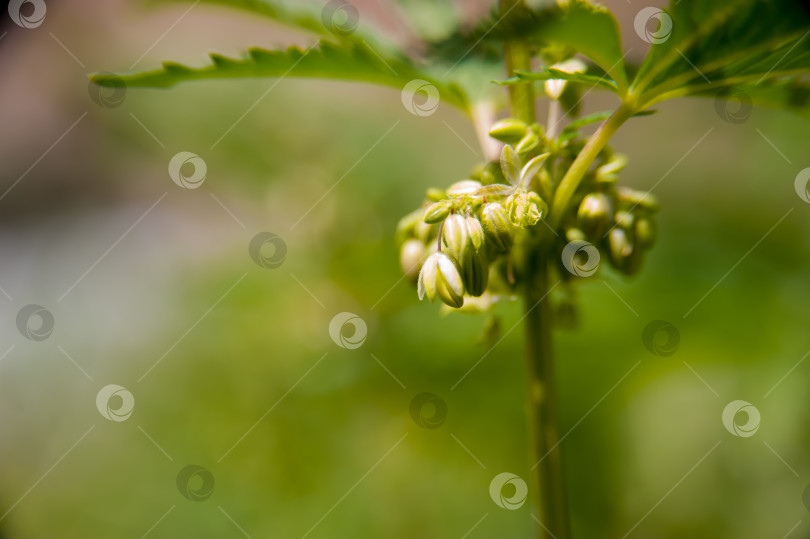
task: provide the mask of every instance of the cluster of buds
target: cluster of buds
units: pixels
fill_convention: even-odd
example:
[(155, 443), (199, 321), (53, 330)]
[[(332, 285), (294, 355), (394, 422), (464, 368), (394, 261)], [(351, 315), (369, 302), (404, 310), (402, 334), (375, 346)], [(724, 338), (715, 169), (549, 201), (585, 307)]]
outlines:
[[(474, 312), (486, 310), (501, 296), (513, 296), (523, 277), (520, 265), (532, 248), (541, 247), (548, 258), (555, 260), (562, 280), (568, 280), (573, 275), (586, 277), (596, 272), (599, 260), (607, 260), (619, 272), (630, 276), (638, 271), (645, 254), (654, 244), (656, 235), (654, 217), (659, 205), (652, 195), (616, 185), (618, 174), (626, 164), (626, 158), (606, 149), (599, 155), (594, 169), (586, 174), (554, 233), (556, 241), (545, 228), (535, 226), (549, 213), (546, 201), (552, 199), (560, 179), (585, 145), (570, 126), (554, 137), (547, 136), (538, 124), (530, 125), (515, 119), (504, 119), (491, 126), (490, 135), (504, 144), (500, 159), (483, 165), (471, 178), (454, 183), (445, 190), (429, 189), (424, 207), (411, 213), (400, 221), (398, 232), (401, 265), (407, 276), (417, 284), (419, 298), (438, 299), (449, 307)], [(593, 267), (572, 269), (565, 258), (586, 244), (588, 256), (600, 252)]]
[(438, 299), (450, 307), (462, 308), (466, 301), (472, 309), (483, 307), (493, 299), (488, 290), (495, 291), (508, 286), (507, 257), (519, 232), (538, 223), (548, 212), (548, 204), (530, 186), (548, 156), (539, 155), (527, 160), (522, 158), (516, 149), (507, 144), (502, 152), (498, 172), (508, 183), (484, 183), (486, 174), (482, 172), (477, 179), (467, 179), (454, 183), (445, 191), (430, 189), (427, 194), (427, 208), (415, 211), (401, 220), (398, 231), (401, 244), (400, 261), (406, 275), (417, 281), (419, 298)]
[(659, 209), (659, 204), (654, 194), (616, 186), (617, 174), (626, 164), (626, 157), (619, 155), (611, 157), (582, 183), (578, 192), (579, 200), (565, 220), (565, 238), (567, 242), (581, 240), (596, 245), (615, 269), (628, 276), (635, 274), (641, 266), (645, 254), (655, 243), (657, 232), (654, 215)]

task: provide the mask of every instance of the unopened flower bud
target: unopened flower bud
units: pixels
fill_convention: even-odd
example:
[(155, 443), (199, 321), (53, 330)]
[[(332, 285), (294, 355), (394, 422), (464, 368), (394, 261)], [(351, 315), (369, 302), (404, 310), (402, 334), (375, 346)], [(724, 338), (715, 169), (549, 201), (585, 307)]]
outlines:
[(436, 188), (427, 188), (426, 195), (427, 199), (433, 202), (437, 202), (443, 200), (446, 196), (446, 191)]
[(451, 196), (460, 196), (469, 195), (481, 188), (482, 184), (475, 180), (468, 179), (453, 183), (447, 190), (447, 194)]
[(515, 233), (514, 226), (510, 220), (507, 212), (499, 203), (489, 203), (484, 206), (481, 215), (481, 221), (487, 240), (497, 251), (504, 252), (509, 250), (513, 246)]
[(614, 219), (616, 226), (621, 228), (628, 232), (632, 232), (635, 222), (635, 216), (631, 213), (627, 211), (622, 210), (615, 213)]
[(639, 191), (624, 187), (620, 187), (618, 190), (619, 199), (633, 206), (637, 206), (650, 212), (657, 212), (660, 208), (660, 204), (656, 196), (648, 192)]
[(452, 214), (444, 221), (442, 233), (442, 241), (447, 250), (459, 260), (462, 253), (470, 239), (469, 237), (467, 224), (465, 218), (458, 214)]
[(470, 241), (473, 247), (476, 251), (480, 250), (484, 243), (485, 235), (481, 223), (475, 215), (468, 215), (465, 220)]
[(480, 296), (486, 290), (489, 272), (488, 261), (483, 250), (479, 251), (468, 247), (463, 253), (461, 264), (462, 276), (465, 288), (468, 294), (472, 296)]
[(540, 141), (539, 137), (532, 131), (529, 131), (520, 141), (515, 147), (517, 152), (522, 155), (527, 153), (537, 147)]
[(528, 128), (524, 122), (516, 119), (506, 119), (495, 123), (491, 128), (489, 132), (490, 137), (505, 143), (515, 143), (521, 140), (526, 135)]
[(437, 297), (444, 303), (451, 307), (458, 308), (464, 304), (464, 287), (458, 266), (454, 260), (445, 253), (437, 252), (428, 257), (420, 272), (418, 279), (418, 295), (420, 300), (427, 296), (431, 302)]
[(608, 239), (609, 240), (610, 260), (615, 268), (626, 273), (628, 272), (630, 259), (634, 251), (632, 243), (626, 231), (621, 228), (614, 228), (610, 231)]
[(615, 183), (618, 178), (618, 174), (626, 165), (628, 160), (626, 156), (621, 154), (614, 154), (607, 163), (601, 166), (596, 169), (595, 178), (598, 183)]
[(399, 220), (396, 230), (396, 236), (398, 243), (402, 243), (406, 240), (416, 235), (415, 229), (418, 223), (422, 221), (423, 214), (422, 210), (415, 210)]
[(406, 241), (402, 246), (400, 250), (400, 261), (401, 267), (404, 273), (410, 280), (415, 281), (419, 275), (420, 267), (426, 251), (424, 243), (418, 240), (412, 239)]
[(635, 231), (636, 243), (641, 248), (649, 248), (653, 246), (657, 237), (657, 231), (654, 223), (650, 218), (642, 217), (636, 220)]
[(599, 238), (610, 224), (613, 218), (612, 205), (611, 199), (604, 193), (590, 193), (583, 198), (578, 210), (577, 215), (578, 226), (591, 238)]
[(452, 206), (448, 201), (440, 201), (429, 206), (425, 212), (424, 221), (429, 224), (438, 223), (445, 219), (450, 213)]

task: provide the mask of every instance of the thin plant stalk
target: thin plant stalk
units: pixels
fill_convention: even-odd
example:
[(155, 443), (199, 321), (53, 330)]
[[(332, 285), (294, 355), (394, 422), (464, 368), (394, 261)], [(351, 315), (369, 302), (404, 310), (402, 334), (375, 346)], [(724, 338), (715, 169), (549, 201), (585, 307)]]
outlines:
[[(547, 259), (539, 242), (531, 246), (525, 258), (526, 287), (524, 292), (525, 300), (526, 358), (528, 386), (527, 411), (534, 478), (533, 483), (538, 517), (542, 525), (538, 530), (538, 537), (542, 539), (571, 539), (570, 523), (563, 466), (559, 441), (559, 430), (551, 329), (553, 316), (548, 296), (549, 282)], [(536, 122), (534, 90), (531, 83), (509, 86), (511, 115), (529, 124)], [(512, 76), (515, 70), (531, 70), (531, 57), (527, 45), (519, 41), (508, 41), (503, 47), (508, 76)], [(518, 7), (522, 0), (501, 0), (500, 6), (502, 15)]]

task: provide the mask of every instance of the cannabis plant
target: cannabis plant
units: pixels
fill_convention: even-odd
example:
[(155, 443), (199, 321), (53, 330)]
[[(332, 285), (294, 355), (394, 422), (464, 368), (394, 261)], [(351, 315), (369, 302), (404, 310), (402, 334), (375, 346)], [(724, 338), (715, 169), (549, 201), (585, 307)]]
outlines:
[[(531, 436), (540, 537), (568, 539), (571, 535), (561, 457), (552, 353), (552, 329), (557, 319), (571, 316), (570, 290), (608, 265), (625, 276), (638, 273), (656, 240), (656, 216), (660, 204), (652, 194), (623, 187), (619, 179), (628, 159), (608, 146), (612, 136), (626, 123), (643, 131), (645, 118), (664, 100), (692, 96), (789, 109), (810, 117), (810, 8), (793, 0), (673, 0), (669, 9), (639, 8), (632, 28), (650, 49), (639, 64), (628, 63), (616, 20), (607, 8), (586, 0), (533, 1), (501, 0), (479, 23), (436, 35), (426, 23), (422, 36), (407, 43), (396, 43), (378, 31), (360, 24), (358, 10), (347, 1), (333, 0), (325, 4), (263, 0), (202, 0), (245, 10), (316, 35), (310, 48), (279, 50), (251, 49), (238, 59), (211, 54), (209, 63), (195, 68), (166, 61), (160, 69), (132, 74), (95, 74), (92, 81), (112, 91), (124, 87), (169, 87), (182, 82), (217, 78), (284, 77), (332, 78), (390, 86), (401, 92), (404, 105), (414, 114), (426, 117), (441, 104), (459, 108), (471, 119), (486, 158), (464, 178), (434, 178), (435, 186), (424, 193), (424, 203), (402, 219), (396, 232), (403, 272), (415, 284), (417, 298), (442, 302), (443, 309), (486, 313), (495, 302), (523, 299)], [(615, 109), (580, 117), (581, 101), (596, 91), (614, 94)], [(548, 108), (548, 114), (537, 115), (538, 104)]]

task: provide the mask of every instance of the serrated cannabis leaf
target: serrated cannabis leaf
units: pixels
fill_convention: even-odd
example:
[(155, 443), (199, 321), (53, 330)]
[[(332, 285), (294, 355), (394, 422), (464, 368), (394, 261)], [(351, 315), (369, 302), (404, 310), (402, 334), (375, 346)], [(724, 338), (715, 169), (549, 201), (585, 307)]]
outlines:
[(498, 84), (507, 85), (517, 84), (528, 81), (564, 80), (583, 84), (587, 86), (598, 86), (611, 91), (615, 93), (619, 92), (618, 84), (606, 75), (600, 76), (584, 73), (570, 73), (553, 68), (543, 67), (542, 71), (536, 72), (516, 71), (516, 76), (502, 81), (496, 81)]
[(627, 88), (627, 80), (618, 25), (617, 21), (606, 8), (584, 0), (570, 0), (564, 10), (563, 16), (540, 28), (537, 35), (539, 39), (569, 46), (589, 58), (614, 80), (621, 91)]
[(281, 52), (252, 47), (242, 58), (230, 58), (217, 54), (210, 54), (212, 64), (201, 67), (191, 67), (171, 62), (164, 62), (162, 69), (132, 74), (93, 74), (90, 79), (102, 86), (114, 86), (123, 83), (129, 87), (170, 87), (185, 81), (230, 78), (269, 77), (296, 77), (332, 79), (373, 83), (390, 86), (401, 89), (412, 80), (419, 79), (427, 81), (438, 89), (443, 102), (468, 110), (467, 98), (460, 88), (453, 84), (445, 83), (434, 78), (403, 56), (391, 56), (384, 58), (366, 44), (349, 42), (337, 44), (322, 40), (318, 45), (306, 50), (294, 47)]
[(810, 71), (810, 8), (804, 3), (791, 0), (681, 0), (672, 2), (669, 11), (660, 16), (671, 18), (671, 34), (661, 37), (661, 42), (652, 45), (630, 89), (645, 105), (671, 98), (690, 95), (722, 97), (734, 93), (748, 94), (752, 102), (782, 108), (806, 107), (807, 85), (798, 82), (797, 77)]

